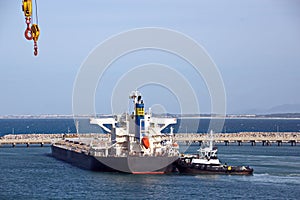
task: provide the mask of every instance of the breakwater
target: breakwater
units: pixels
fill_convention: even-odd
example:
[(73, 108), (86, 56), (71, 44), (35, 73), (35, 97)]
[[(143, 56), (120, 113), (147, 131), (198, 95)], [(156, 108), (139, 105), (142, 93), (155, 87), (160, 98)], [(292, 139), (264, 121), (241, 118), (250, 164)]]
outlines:
[[(251, 143), (252, 147), (256, 145), (256, 143), (260, 143), (264, 146), (269, 146), (273, 144), (274, 143), (280, 146), (284, 143), (289, 143), (293, 146), (300, 142), (300, 132), (240, 132), (238, 133), (217, 133), (213, 134), (213, 140), (217, 143), (225, 143), (223, 144), (228, 145), (231, 143), (236, 143), (240, 146), (244, 143)], [(189, 144), (197, 142), (201, 143), (200, 144), (204, 141), (209, 139), (210, 135), (206, 134), (200, 134), (196, 133), (192, 134), (184, 134), (180, 133), (182, 134), (176, 134), (175, 136), (175, 140), (188, 143)]]
[[(236, 143), (241, 146), (244, 143), (250, 143), (253, 147), (258, 143), (268, 146), (274, 144), (280, 146), (284, 143), (289, 143), (293, 146), (300, 142), (300, 132), (242, 132), (238, 133), (213, 133), (213, 140), (217, 143), (223, 143), (228, 146), (231, 143)], [(11, 145), (13, 148), (17, 145), (25, 145), (28, 147), (31, 145), (38, 145), (43, 146), (46, 144), (50, 145), (55, 142), (62, 139), (73, 138), (106, 138), (110, 137), (109, 134), (90, 133), (86, 134), (83, 133), (79, 134), (73, 133), (68, 134), (12, 134), (6, 135), (0, 138), (0, 146), (7, 145)], [(209, 134), (189, 133), (176, 133), (174, 139), (178, 142), (184, 142), (187, 144), (198, 143), (200, 144), (205, 141), (209, 139), (210, 135)], [(167, 134), (166, 137), (170, 137)]]
[(94, 133), (82, 134), (71, 133), (67, 134), (11, 134), (0, 137), (0, 146), (9, 145), (13, 146), (14, 147), (18, 145), (25, 145), (28, 147), (31, 145), (41, 145), (39, 146), (50, 145), (56, 142), (56, 141), (69, 138), (107, 138), (109, 134), (100, 134)]

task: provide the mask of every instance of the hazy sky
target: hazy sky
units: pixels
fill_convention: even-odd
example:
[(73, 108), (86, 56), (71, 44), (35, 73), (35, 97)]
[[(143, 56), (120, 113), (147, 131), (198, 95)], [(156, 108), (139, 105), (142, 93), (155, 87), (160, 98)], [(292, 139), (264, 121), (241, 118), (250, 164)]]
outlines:
[[(80, 66), (91, 51), (100, 43), (111, 36), (130, 29), (148, 27), (158, 27), (172, 29), (185, 34), (192, 38), (205, 48), (220, 70), (225, 86), (227, 97), (227, 113), (233, 113), (253, 109), (266, 109), (283, 104), (300, 104), (300, 1), (292, 0), (277, 0), (181, 1), (99, 1), (93, 0), (81, 1), (59, 0), (45, 1), (38, 0), (38, 12), (41, 35), (38, 43), (39, 49), (39, 57), (33, 57), (33, 43), (24, 39), (25, 21), (24, 16), (21, 10), (21, 1), (0, 0), (0, 53), (1, 57), (0, 72), (0, 115), (15, 114), (72, 114), (72, 98), (73, 84)], [(189, 74), (189, 66), (180, 59), (163, 52), (155, 51), (144, 51), (129, 55), (115, 62), (103, 81), (99, 83), (96, 96), (96, 107), (98, 113), (110, 113), (110, 101), (107, 95), (124, 69), (118, 70), (123, 66), (129, 70), (131, 66), (152, 62), (168, 64), (179, 71), (185, 71), (186, 78), (191, 81), (192, 85), (202, 91), (197, 93), (201, 103), (201, 111), (207, 113), (210, 108), (210, 98), (203, 82), (194, 77), (192, 70)], [(150, 105), (170, 103), (164, 108), (169, 112), (178, 112), (177, 105), (168, 91), (162, 88), (150, 89), (146, 86), (142, 89)], [(160, 101), (159, 94), (163, 94)]]

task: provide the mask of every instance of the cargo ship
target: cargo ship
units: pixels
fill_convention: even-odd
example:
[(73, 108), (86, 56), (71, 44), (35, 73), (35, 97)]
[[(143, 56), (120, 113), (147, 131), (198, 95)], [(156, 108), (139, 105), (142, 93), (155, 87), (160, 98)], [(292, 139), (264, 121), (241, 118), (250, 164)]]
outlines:
[(158, 117), (153, 117), (150, 109), (146, 114), (144, 110), (144, 103), (141, 94), (137, 91), (133, 91), (129, 97), (133, 102), (134, 106), (134, 110), (131, 114), (127, 113), (120, 115), (111, 117), (95, 118), (90, 118), (90, 124), (95, 124), (100, 126), (106, 133), (105, 137), (85, 139), (79, 138), (66, 138), (51, 145), (51, 149), (53, 157), (67, 162), (82, 168), (95, 171), (110, 172), (118, 172), (136, 174), (162, 174), (172, 172), (175, 168), (175, 164), (179, 157), (178, 145), (174, 140), (174, 135), (172, 132), (168, 133), (161, 133), (167, 126), (178, 123), (176, 118)]
[(212, 132), (211, 130), (210, 139), (203, 143), (198, 151), (200, 153), (193, 155), (188, 155), (182, 154), (175, 164), (179, 172), (183, 174), (214, 174), (247, 175), (253, 175), (253, 169), (248, 166), (232, 166), (225, 164), (221, 163), (217, 156), (217, 148), (213, 144)]

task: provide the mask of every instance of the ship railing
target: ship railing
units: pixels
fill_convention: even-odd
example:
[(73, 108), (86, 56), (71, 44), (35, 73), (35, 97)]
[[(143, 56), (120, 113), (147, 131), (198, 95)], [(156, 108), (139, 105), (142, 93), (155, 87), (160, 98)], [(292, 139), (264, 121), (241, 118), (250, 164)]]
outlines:
[(100, 146), (96, 147), (90, 147), (90, 150), (89, 151), (91, 155), (98, 156), (105, 156), (105, 157), (109, 156), (108, 154), (108, 150), (115, 146), (116, 144), (115, 142), (115, 144), (108, 146), (104, 146), (100, 147), (102, 146), (98, 147)]
[(91, 150), (102, 150), (109, 149), (115, 146), (116, 144), (117, 143), (113, 144), (109, 146), (93, 146), (92, 145)]

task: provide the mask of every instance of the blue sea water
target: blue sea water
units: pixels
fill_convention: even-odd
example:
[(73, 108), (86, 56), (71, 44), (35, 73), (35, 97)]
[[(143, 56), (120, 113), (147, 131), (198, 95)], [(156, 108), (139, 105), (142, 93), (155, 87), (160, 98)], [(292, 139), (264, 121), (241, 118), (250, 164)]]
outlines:
[[(232, 145), (226, 146), (219, 143), (219, 158), (230, 165), (248, 165), (254, 168), (254, 176), (216, 175), (180, 175), (176, 174), (168, 175), (132, 175), (116, 173), (103, 173), (87, 171), (50, 157), (50, 147), (19, 147), (13, 148), (7, 147), (0, 148), (0, 199), (243, 199), (299, 199), (300, 195), (300, 145), (292, 146), (285, 144), (281, 146), (268, 146), (244, 144), (242, 146)], [(15, 133), (50, 133), (65, 132), (69, 129), (73, 130), (73, 120), (30, 120), (0, 121), (1, 135), (11, 133), (11, 128), (14, 128)], [(281, 131), (297, 129), (299, 122), (291, 120), (283, 122), (273, 121), (265, 121), (258, 123), (237, 120), (231, 121), (232, 125), (226, 125), (234, 130), (243, 131), (245, 127), (254, 127), (258, 130), (268, 130), (273, 127), (275, 122), (279, 125)], [(195, 153), (198, 146), (189, 146), (188, 152)], [(187, 124), (192, 122), (186, 120)]]
[[(232, 165), (236, 165), (240, 164), (252, 166), (255, 171), (253, 176), (215, 175), (180, 175), (176, 174), (170, 175), (132, 175), (116, 173), (104, 173), (87, 171), (55, 159), (49, 155), (50, 151), (50, 147), (10, 148), (0, 148), (0, 199), (241, 199), (299, 199), (300, 195), (300, 146), (251, 146), (247, 145), (241, 146), (225, 146), (221, 145), (219, 148), (219, 156), (222, 161)], [(195, 150), (196, 146), (192, 146), (190, 152)]]

